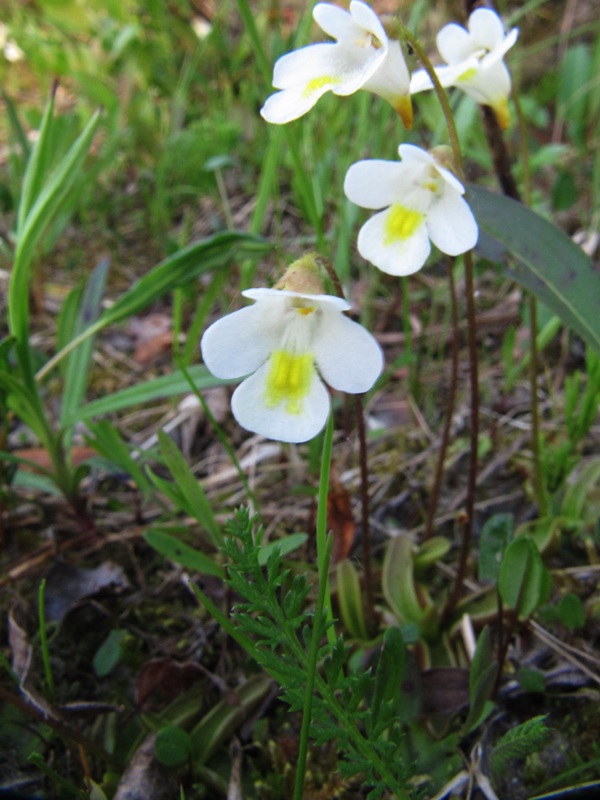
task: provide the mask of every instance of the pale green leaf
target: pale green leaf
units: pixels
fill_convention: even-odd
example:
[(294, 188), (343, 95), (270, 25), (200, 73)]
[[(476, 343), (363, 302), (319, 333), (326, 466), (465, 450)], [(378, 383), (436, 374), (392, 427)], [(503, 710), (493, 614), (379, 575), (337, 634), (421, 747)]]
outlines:
[(600, 274), (594, 270), (591, 260), (568, 236), (546, 219), (514, 200), (472, 185), (468, 187), (467, 199), (479, 225), (480, 235), (476, 250), (487, 259), (501, 264), (508, 275), (520, 283), (595, 349), (600, 352)]

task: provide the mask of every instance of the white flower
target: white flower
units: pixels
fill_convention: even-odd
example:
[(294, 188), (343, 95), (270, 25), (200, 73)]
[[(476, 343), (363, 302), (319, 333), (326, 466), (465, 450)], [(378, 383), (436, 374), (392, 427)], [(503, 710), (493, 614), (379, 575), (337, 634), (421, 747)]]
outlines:
[(464, 188), (455, 176), (438, 162), (433, 155), (413, 145), (403, 144), (398, 148), (402, 163), (379, 160), (365, 160), (352, 165), (346, 174), (344, 190), (350, 200), (360, 206), (371, 209), (385, 209), (368, 220), (359, 231), (358, 248), (361, 255), (385, 272), (395, 275), (409, 275), (420, 269), (430, 253), (430, 239), (442, 252), (454, 256), (469, 250), (475, 245), (478, 235), (477, 224), (467, 203), (463, 198)]
[(202, 355), (207, 368), (220, 379), (247, 377), (235, 391), (232, 398), (232, 411), (239, 424), (246, 429), (272, 439), (289, 442), (304, 442), (316, 436), (326, 423), (330, 408), (329, 394), (321, 379), (335, 389), (350, 393), (362, 393), (371, 388), (381, 373), (384, 358), (377, 342), (363, 327), (341, 313), (351, 307), (345, 300), (333, 296), (274, 289), (261, 288), (246, 290), (241, 294), (257, 302), (219, 320), (207, 329), (201, 340)]
[[(454, 86), (460, 88), (477, 102), (493, 108), (500, 124), (504, 128), (508, 127), (509, 121), (508, 99), (511, 88), (510, 74), (503, 61), (504, 54), (517, 42), (518, 29), (513, 29), (505, 35), (503, 24), (499, 16), (490, 9), (478, 8), (469, 16), (468, 30), (455, 23), (448, 24), (438, 33), (436, 41), (439, 52), (448, 65), (435, 68), (443, 87)], [(421, 70), (413, 74), (410, 87), (413, 94), (432, 87), (431, 80), (425, 71)]]
[(406, 127), (412, 125), (412, 107), (409, 89), (409, 74), (399, 42), (388, 38), (382, 24), (373, 10), (365, 3), (352, 0), (349, 12), (328, 3), (318, 3), (313, 10), (314, 21), (337, 42), (314, 44), (282, 56), (274, 66), (273, 86), (281, 90), (267, 99), (260, 113), (270, 123), (283, 124), (298, 118), (310, 110), (324, 93), (330, 90), (337, 95), (346, 96), (362, 89), (378, 94), (391, 104), (400, 115)]

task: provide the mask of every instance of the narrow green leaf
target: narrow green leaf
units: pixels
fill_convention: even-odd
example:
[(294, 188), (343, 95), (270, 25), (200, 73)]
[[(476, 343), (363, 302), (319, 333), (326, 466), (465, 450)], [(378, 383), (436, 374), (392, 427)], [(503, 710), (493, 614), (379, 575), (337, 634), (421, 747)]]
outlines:
[(82, 339), (88, 338), (110, 324), (114, 324), (138, 313), (163, 296), (178, 287), (187, 284), (201, 275), (214, 269), (226, 267), (235, 256), (240, 258), (254, 256), (270, 249), (271, 245), (263, 239), (253, 235), (231, 231), (216, 234), (179, 251), (158, 264), (149, 272), (141, 278), (114, 303), (99, 319), (52, 358), (36, 376), (38, 381), (44, 377), (73, 349), (80, 344)]
[(389, 540), (385, 553), (382, 572), (382, 587), (384, 595), (393, 612), (400, 621), (420, 622), (424, 613), (417, 596), (414, 580), (413, 546), (409, 537), (405, 535), (399, 535)]
[(402, 634), (398, 628), (392, 626), (386, 630), (375, 677), (375, 686), (372, 700), (370, 706), (374, 724), (377, 724), (385, 706), (388, 706), (387, 711), (391, 721), (391, 717), (397, 715), (397, 710), (400, 702), (404, 677), (406, 657), (406, 647)]
[(487, 259), (501, 264), (508, 275), (517, 280), (596, 350), (600, 353), (600, 275), (593, 269), (592, 262), (570, 238), (547, 220), (516, 201), (470, 184), (466, 196), (479, 225), (480, 237), (476, 250)]
[(480, 719), (483, 713), (487, 702), (491, 696), (498, 670), (498, 666), (493, 657), (490, 630), (486, 625), (480, 634), (469, 673), (469, 698), (470, 704), (468, 716), (464, 726), (464, 731), (469, 732)]
[(200, 764), (205, 763), (228, 738), (266, 696), (272, 687), (272, 679), (262, 674), (251, 676), (245, 683), (236, 688), (236, 702), (233, 706), (229, 698), (224, 699), (215, 705), (195, 727), (191, 732), (194, 748), (194, 755), (195, 763)]
[(17, 231), (21, 230), (31, 207), (40, 192), (49, 158), (49, 153), (54, 115), (54, 92), (52, 92), (44, 110), (36, 143), (30, 152), (27, 144), (27, 150), (28, 160), (23, 179), (17, 219)]
[[(88, 338), (75, 350), (70, 354), (67, 365), (63, 389), (60, 421), (63, 426), (66, 420), (75, 416), (84, 396), (93, 348), (93, 338)], [(104, 291), (110, 260), (104, 259), (94, 269), (87, 283), (82, 295), (77, 315), (74, 322), (73, 337), (77, 336), (97, 319)], [(68, 440), (64, 446), (68, 447)]]
[[(87, 420), (137, 406), (145, 403), (177, 396), (187, 393), (190, 389), (189, 383), (180, 369), (173, 372), (135, 385), (93, 401), (76, 410), (73, 415), (65, 420), (65, 424), (71, 424), (76, 421)], [(216, 378), (208, 371), (204, 365), (195, 365), (187, 370), (198, 390), (231, 383), (233, 381), (224, 381)]]
[(258, 552), (258, 563), (264, 567), (275, 550), (279, 550), (279, 555), (283, 557), (289, 554), (303, 545), (308, 538), (308, 534), (301, 532), (297, 532), (288, 535), (282, 538), (272, 541), (261, 547)]
[(364, 641), (368, 640), (368, 635), (362, 599), (362, 594), (358, 574), (353, 562), (344, 559), (337, 564), (337, 592), (341, 618), (344, 626), (353, 638)]
[[(9, 316), (11, 332), (16, 336), (22, 347), (28, 332), (28, 308), (29, 272), (35, 248), (52, 217), (60, 207), (61, 203), (78, 176), (89, 150), (101, 116), (96, 111), (78, 138), (41, 189), (34, 180), (32, 191), (37, 191), (35, 198), (25, 199), (32, 204), (18, 226), (15, 255), (9, 290)], [(30, 160), (35, 161), (35, 151)]]
[(525, 536), (520, 536), (512, 541), (506, 549), (499, 575), (498, 587), (505, 606), (518, 611), (519, 615), (527, 619), (545, 599), (548, 593), (548, 580), (549, 574), (544, 566), (539, 552), (533, 541)]
[(172, 535), (152, 527), (144, 533), (144, 540), (157, 552), (185, 568), (201, 574), (208, 575), (223, 579), (225, 575), (224, 569), (214, 561), (212, 557), (194, 548)]
[(486, 521), (481, 532), (479, 548), (478, 571), (480, 581), (495, 583), (497, 582), (503, 555), (505, 550), (513, 536), (515, 523), (513, 515), (508, 513), (497, 513)]
[(24, 163), (27, 163), (30, 157), (31, 147), (25, 131), (20, 121), (15, 104), (5, 91), (1, 91), (7, 110), (7, 117), (11, 127), (19, 143), (21, 149)]
[(223, 540), (221, 529), (215, 518), (212, 508), (201, 485), (191, 470), (182, 453), (170, 437), (160, 429), (158, 433), (159, 446), (165, 463), (169, 469), (184, 502), (184, 509), (187, 513), (195, 518), (208, 534), (213, 545), (219, 547)]
[(87, 426), (95, 438), (88, 440), (94, 449), (111, 463), (117, 466), (125, 472), (129, 474), (136, 484), (140, 491), (147, 492), (151, 491), (151, 485), (139, 463), (133, 458), (129, 448), (116, 429), (109, 421), (103, 420)]
[(113, 324), (139, 312), (175, 288), (189, 283), (210, 270), (227, 265), (234, 254), (254, 255), (266, 252), (271, 246), (266, 240), (253, 235), (231, 231), (216, 234), (180, 250), (160, 263), (140, 279), (113, 304), (104, 314), (99, 321), (102, 325)]

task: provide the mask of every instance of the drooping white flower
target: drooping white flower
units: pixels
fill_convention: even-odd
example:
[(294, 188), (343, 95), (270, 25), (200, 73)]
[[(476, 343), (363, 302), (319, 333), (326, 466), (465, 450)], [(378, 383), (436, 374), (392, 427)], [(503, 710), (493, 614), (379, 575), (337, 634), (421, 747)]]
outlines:
[(273, 85), (280, 91), (269, 97), (261, 110), (262, 116), (270, 123), (283, 124), (298, 118), (310, 110), (322, 95), (329, 91), (345, 97), (363, 88), (379, 95), (391, 104), (401, 117), (406, 127), (412, 125), (412, 107), (409, 89), (410, 78), (399, 41), (389, 39), (377, 15), (366, 3), (352, 0), (349, 12), (328, 3), (319, 3), (314, 7), (313, 16), (318, 25), (336, 42), (313, 44), (283, 56), (277, 61), (274, 68)]
[(232, 411), (238, 423), (246, 429), (272, 439), (288, 442), (304, 442), (316, 436), (325, 425), (330, 409), (329, 395), (323, 380), (335, 389), (350, 393), (362, 393), (371, 388), (380, 374), (383, 366), (383, 357), (377, 341), (361, 326), (342, 314), (351, 305), (339, 297), (277, 289), (260, 288), (243, 291), (243, 295), (255, 301), (253, 305), (241, 309), (217, 321), (207, 329), (202, 338), (201, 349), (205, 364), (212, 373), (222, 379), (245, 378), (232, 396)]
[(377, 160), (365, 160), (352, 165), (346, 175), (343, 189), (350, 200), (360, 206), (371, 209), (385, 209), (369, 219), (361, 228), (358, 238), (358, 250), (361, 255), (383, 271), (393, 275), (410, 275), (422, 267), (430, 253), (430, 240), (443, 252), (453, 256), (465, 252), (474, 246), (478, 237), (477, 224), (469, 207), (463, 197), (464, 188), (460, 181), (431, 154), (414, 145), (404, 144), (399, 146), (400, 162)]
[[(455, 23), (447, 24), (438, 34), (436, 39), (438, 50), (447, 64), (435, 69), (442, 85), (458, 87), (480, 104), (492, 106), (502, 128), (507, 128), (510, 120), (508, 103), (511, 87), (510, 75), (503, 59), (505, 54), (516, 42), (519, 33), (516, 28), (505, 34), (502, 20), (492, 9), (478, 8), (469, 17), (468, 30)], [(411, 94), (432, 88), (431, 80), (423, 69), (413, 73), (411, 84)]]

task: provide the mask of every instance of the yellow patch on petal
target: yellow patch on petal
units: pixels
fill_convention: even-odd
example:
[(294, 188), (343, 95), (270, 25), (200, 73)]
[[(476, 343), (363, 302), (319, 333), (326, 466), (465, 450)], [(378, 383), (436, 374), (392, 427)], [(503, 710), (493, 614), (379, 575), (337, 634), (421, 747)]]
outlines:
[(334, 86), (342, 81), (340, 78), (333, 76), (321, 76), (312, 79), (307, 83), (303, 91), (304, 97), (308, 97), (325, 86)]
[(398, 204), (393, 204), (390, 209), (385, 222), (384, 231), (384, 244), (388, 245), (398, 240), (405, 240), (413, 236), (424, 220), (426, 216), (421, 213), (404, 207)]
[(286, 411), (290, 414), (300, 414), (302, 410), (303, 400), (309, 392), (314, 369), (312, 354), (296, 354), (283, 350), (273, 351), (271, 356), (270, 367), (266, 382), (266, 405), (273, 408), (283, 402), (286, 404)]
[(467, 82), (476, 76), (478, 72), (477, 68), (472, 67), (468, 69), (457, 78), (456, 81)]

